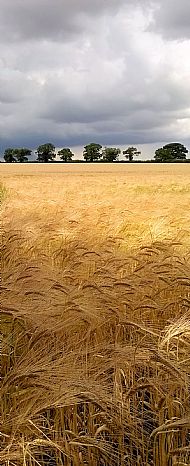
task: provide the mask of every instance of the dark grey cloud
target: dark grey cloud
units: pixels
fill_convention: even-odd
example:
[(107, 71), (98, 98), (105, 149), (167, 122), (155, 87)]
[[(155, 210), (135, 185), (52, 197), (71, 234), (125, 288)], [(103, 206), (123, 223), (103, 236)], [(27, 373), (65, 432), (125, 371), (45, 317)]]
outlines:
[(182, 0), (178, 1), (172, 0), (152, 0), (155, 2), (154, 7), (153, 21), (150, 27), (150, 29), (158, 32), (162, 34), (165, 38), (169, 39), (173, 39), (182, 40), (190, 38), (190, 0)]
[[(73, 146), (96, 140), (103, 144), (142, 144), (173, 140), (187, 141), (190, 133), (190, 64), (188, 58), (190, 51), (190, 41), (172, 41), (172, 25), (178, 20), (176, 27), (176, 37), (181, 37), (182, 22), (173, 3), (172, 11), (170, 0), (77, 0), (1, 0), (0, 31), (1, 48), (0, 53), (0, 148), (12, 145), (26, 145), (32, 148), (45, 141), (51, 141), (58, 146)], [(180, 0), (188, 16), (189, 5)], [(170, 37), (171, 41), (165, 40), (165, 36)]]
[[(115, 11), (117, 12), (119, 7), (126, 2), (122, 0), (52, 0), (1, 0), (1, 20), (0, 31), (2, 38), (12, 40), (34, 40), (43, 39), (62, 40), (71, 36), (71, 38), (85, 29), (85, 23), (88, 17), (93, 17)], [(132, 1), (128, 0), (128, 4)]]

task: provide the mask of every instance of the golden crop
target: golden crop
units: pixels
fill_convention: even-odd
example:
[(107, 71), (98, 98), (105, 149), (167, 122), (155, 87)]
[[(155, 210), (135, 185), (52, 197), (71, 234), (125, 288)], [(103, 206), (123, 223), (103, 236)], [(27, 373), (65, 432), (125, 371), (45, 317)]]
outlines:
[(96, 164), (55, 164), (41, 165), (1, 164), (1, 182), (5, 188), (1, 208), (1, 257), (0, 362), (0, 464), (8, 466), (60, 465), (69, 466), (87, 465), (92, 466), (178, 466), (190, 464), (190, 420), (189, 397), (190, 355), (190, 208), (190, 165)]

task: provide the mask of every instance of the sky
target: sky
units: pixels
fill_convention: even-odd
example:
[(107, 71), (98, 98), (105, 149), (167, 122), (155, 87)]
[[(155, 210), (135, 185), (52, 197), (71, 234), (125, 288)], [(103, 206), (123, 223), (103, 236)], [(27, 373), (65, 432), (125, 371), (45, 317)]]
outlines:
[(182, 142), (190, 151), (190, 0), (111, 0), (0, 0), (0, 153), (7, 147), (28, 147), (32, 149), (43, 143), (51, 142), (57, 147), (73, 147), (78, 158), (82, 152), (82, 147), (91, 142), (96, 142), (106, 146), (115, 146), (123, 148), (133, 145), (142, 151), (142, 159), (154, 157), (154, 150), (169, 142)]

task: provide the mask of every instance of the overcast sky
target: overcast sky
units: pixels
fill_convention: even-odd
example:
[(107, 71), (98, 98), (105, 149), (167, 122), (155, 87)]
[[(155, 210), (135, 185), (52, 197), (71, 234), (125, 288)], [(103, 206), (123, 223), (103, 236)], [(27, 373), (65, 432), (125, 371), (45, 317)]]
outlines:
[(190, 0), (0, 0), (0, 141), (1, 153), (5, 147), (15, 146), (25, 146), (33, 148), (44, 142), (53, 142), (56, 147), (77, 146), (80, 153), (80, 147), (90, 142), (97, 142), (107, 146), (112, 145), (123, 146), (134, 145), (143, 150), (143, 158), (151, 156), (151, 149), (172, 141), (181, 142), (190, 148)]

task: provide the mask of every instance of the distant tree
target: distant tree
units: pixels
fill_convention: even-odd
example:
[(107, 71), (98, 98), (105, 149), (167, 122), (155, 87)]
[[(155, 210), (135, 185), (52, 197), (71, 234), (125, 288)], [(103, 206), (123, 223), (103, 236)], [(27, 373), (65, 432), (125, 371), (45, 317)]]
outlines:
[(7, 148), (6, 150), (5, 148), (4, 154), (4, 158), (5, 162), (10, 163), (16, 162), (15, 153), (15, 149), (13, 148)]
[(102, 147), (100, 144), (92, 143), (90, 143), (84, 147), (83, 156), (86, 162), (92, 162), (96, 161), (100, 159), (102, 155), (100, 151), (101, 151)]
[(70, 149), (71, 148), (64, 148), (59, 151), (58, 150), (58, 155), (59, 155), (61, 160), (63, 160), (63, 162), (68, 162), (72, 161), (72, 158), (74, 155)]
[(188, 152), (188, 151), (185, 147), (185, 146), (179, 143), (170, 143), (160, 148), (155, 151), (155, 155), (154, 157), (156, 161), (161, 162), (169, 162), (177, 160), (184, 160), (186, 159), (186, 155)]
[(55, 148), (53, 144), (49, 143), (45, 143), (47, 144), (40, 145), (37, 149), (36, 151), (37, 155), (37, 160), (38, 162), (42, 162), (47, 163), (52, 161), (56, 156), (55, 152)]
[(5, 162), (18, 162), (22, 163), (24, 162), (28, 162), (28, 156), (30, 156), (32, 152), (30, 149), (26, 148), (7, 148), (4, 153), (4, 158)]
[(31, 155), (32, 151), (30, 149), (26, 148), (18, 148), (14, 149), (15, 156), (18, 162), (22, 163), (27, 162), (28, 162), (28, 157)]
[(135, 155), (136, 156), (137, 156), (141, 154), (141, 152), (136, 149), (138, 148), (132, 147), (128, 147), (127, 149), (123, 151), (123, 153), (128, 160), (129, 158), (129, 162), (132, 162)]
[(103, 151), (102, 152), (103, 160), (106, 162), (113, 162), (117, 160), (119, 155), (121, 152), (122, 151), (118, 148), (109, 147), (105, 147)]

